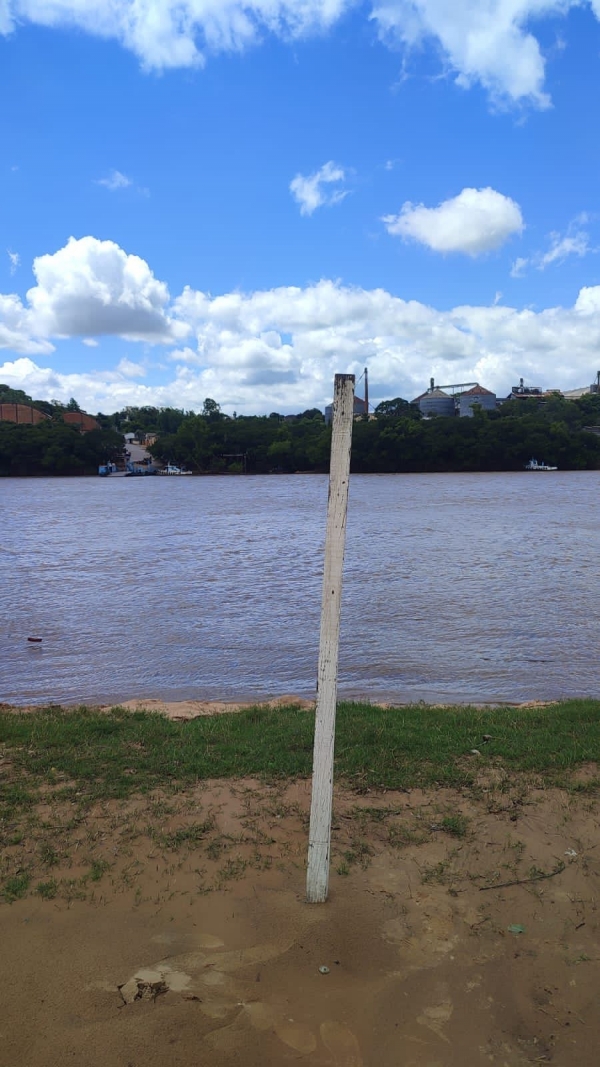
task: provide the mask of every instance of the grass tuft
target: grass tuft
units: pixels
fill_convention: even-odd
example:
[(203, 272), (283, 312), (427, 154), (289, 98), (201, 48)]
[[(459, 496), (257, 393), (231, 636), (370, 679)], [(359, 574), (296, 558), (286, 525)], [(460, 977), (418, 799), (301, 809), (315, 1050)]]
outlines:
[(21, 872), (6, 879), (2, 887), (2, 894), (5, 900), (10, 903), (25, 897), (31, 881), (31, 875), (25, 872)]
[[(0, 793), (3, 817), (29, 809), (39, 798), (39, 790), (59, 780), (68, 782), (64, 790), (81, 806), (108, 799), (120, 799), (166, 787), (178, 790), (210, 778), (260, 777), (270, 780), (306, 777), (311, 774), (314, 714), (292, 706), (283, 708), (258, 707), (235, 713), (175, 722), (153, 713), (127, 711), (117, 707), (106, 713), (84, 707), (73, 710), (51, 707), (32, 713), (0, 712), (0, 751), (11, 760), (11, 775)], [(417, 787), (470, 787), (485, 770), (543, 774), (547, 780), (591, 791), (590, 782), (577, 786), (572, 775), (580, 765), (600, 763), (600, 700), (573, 700), (540, 708), (412, 707), (382, 708), (368, 704), (346, 703), (339, 704), (336, 744), (336, 776), (360, 792), (378, 788), (404, 790)], [(485, 734), (493, 737), (475, 760), (470, 751), (480, 745)], [(458, 822), (453, 830), (449, 821), (446, 831), (462, 836)]]

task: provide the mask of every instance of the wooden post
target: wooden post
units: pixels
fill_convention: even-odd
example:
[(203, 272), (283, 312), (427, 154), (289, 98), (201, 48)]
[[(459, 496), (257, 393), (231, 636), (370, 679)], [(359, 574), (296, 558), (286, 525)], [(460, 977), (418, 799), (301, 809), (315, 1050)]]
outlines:
[(354, 403), (354, 375), (335, 375), (330, 470), (319, 652), (316, 713), (307, 878), (307, 902), (312, 903), (325, 903), (328, 893), (333, 787), (333, 773), (338, 662), (343, 562), (344, 557)]

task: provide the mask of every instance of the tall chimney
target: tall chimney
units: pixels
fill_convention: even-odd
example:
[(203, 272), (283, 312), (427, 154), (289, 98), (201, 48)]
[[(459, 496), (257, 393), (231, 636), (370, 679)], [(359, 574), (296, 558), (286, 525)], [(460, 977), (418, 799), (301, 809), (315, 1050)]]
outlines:
[(367, 416), (369, 412), (369, 404), (368, 381), (368, 369), (365, 367), (364, 373), (365, 383), (364, 409), (364, 412)]

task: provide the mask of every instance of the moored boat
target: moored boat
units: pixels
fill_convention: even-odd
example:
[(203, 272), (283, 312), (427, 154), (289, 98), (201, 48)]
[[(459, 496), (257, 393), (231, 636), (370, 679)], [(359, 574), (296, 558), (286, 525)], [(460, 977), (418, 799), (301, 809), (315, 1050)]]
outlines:
[(156, 472), (160, 475), (177, 476), (188, 476), (192, 474), (192, 472), (178, 467), (178, 466), (169, 463), (166, 467)]
[(538, 463), (535, 458), (531, 458), (529, 462), (526, 464), (524, 469), (528, 471), (557, 471), (559, 467), (543, 464), (545, 463)]

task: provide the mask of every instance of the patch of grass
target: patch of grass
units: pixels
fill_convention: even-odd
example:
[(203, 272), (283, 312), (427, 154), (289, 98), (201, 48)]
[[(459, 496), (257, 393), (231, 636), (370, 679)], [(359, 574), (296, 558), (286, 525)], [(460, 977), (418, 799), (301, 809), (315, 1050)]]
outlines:
[(82, 883), (83, 879), (67, 879), (62, 882), (63, 894), (67, 901), (78, 900), (85, 900), (87, 895)]
[(110, 867), (110, 863), (105, 860), (99, 859), (92, 862), (90, 872), (88, 876), (89, 880), (93, 882), (99, 882), (102, 878), (104, 874)]
[(248, 865), (248, 861), (239, 855), (238, 857), (228, 859), (222, 868), (218, 872), (216, 879), (216, 884), (218, 888), (230, 880), (236, 880), (242, 877)]
[(404, 824), (398, 825), (391, 825), (388, 830), (388, 835), (387, 839), (388, 843), (391, 847), (400, 848), (412, 845), (419, 845), (424, 843), (429, 840), (429, 836), (425, 831), (414, 829)]
[(176, 851), (181, 847), (186, 845), (192, 847), (198, 844), (214, 827), (214, 819), (208, 819), (200, 823), (195, 823), (189, 826), (180, 828), (169, 833), (155, 832), (152, 835), (155, 841), (162, 847), (171, 851)]
[(221, 834), (211, 840), (206, 850), (207, 855), (211, 860), (216, 861), (231, 845), (230, 841), (225, 835)]
[(5, 900), (10, 903), (25, 897), (31, 882), (31, 875), (26, 872), (21, 872), (6, 879), (2, 887), (2, 894)]
[(48, 842), (43, 842), (40, 848), (40, 859), (43, 864), (48, 867), (55, 866), (59, 863), (60, 856), (53, 845)]
[(44, 899), (53, 899), (56, 897), (58, 890), (58, 883), (53, 879), (45, 882), (39, 882), (34, 891)]
[(460, 838), (465, 837), (467, 833), (469, 821), (464, 815), (458, 814), (443, 817), (438, 827), (444, 832), (452, 836)]
[[(311, 774), (314, 714), (292, 706), (274, 709), (258, 707), (235, 713), (175, 722), (156, 714), (114, 708), (108, 714), (84, 707), (72, 710), (51, 707), (32, 713), (0, 712), (0, 742), (12, 763), (13, 780), (0, 792), (0, 804), (5, 818), (36, 803), (38, 790), (62, 775), (69, 784), (67, 790), (80, 806), (158, 789), (178, 790), (208, 778), (263, 777), (269, 780), (305, 777)], [(340, 703), (336, 741), (336, 777), (362, 792), (375, 788), (472, 787), (484, 767), (543, 775), (545, 781), (566, 784), (579, 765), (600, 763), (600, 700), (574, 700), (540, 708), (407, 707), (381, 708), (368, 704)], [(469, 753), (480, 745), (484, 733), (493, 737), (475, 760)]]

